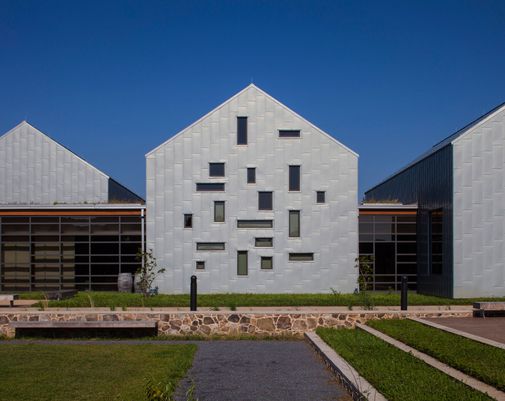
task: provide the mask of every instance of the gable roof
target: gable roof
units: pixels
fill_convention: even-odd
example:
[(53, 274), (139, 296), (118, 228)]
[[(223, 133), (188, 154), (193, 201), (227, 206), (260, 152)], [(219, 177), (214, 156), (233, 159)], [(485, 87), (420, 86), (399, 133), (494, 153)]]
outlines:
[(486, 113), (471, 122), (434, 145), (427, 151), (409, 163), (366, 191), (365, 193), (369, 192), (407, 170), (447, 146), (452, 144), (461, 137), (470, 132), (470, 130), (487, 121), (496, 115), (496, 114), (505, 109), (505, 102), (503, 102)]
[(139, 196), (90, 163), (65, 146), (60, 143), (38, 129), (31, 124), (24, 120), (4, 134), (0, 136), (0, 142), (4, 141), (10, 136), (18, 132), (22, 128), (26, 127), (31, 132), (43, 137), (46, 140), (54, 144), (56, 147), (61, 149), (70, 154), (73, 158), (77, 160), (87, 167), (91, 169), (108, 181), (109, 201), (115, 201), (119, 200), (145, 202), (143, 198)]
[(263, 95), (300, 119), (322, 134), (326, 136), (331, 140), (342, 147), (355, 156), (358, 157), (360, 156), (355, 152), (340, 142), (332, 136), (322, 130), (309, 121), (304, 118), (276, 99), (252, 83), (243, 89), (197, 120), (174, 135), (146, 154), (145, 156), (148, 157), (162, 147), (177, 138), (185, 132), (201, 122), (218, 110), (245, 92), (250, 89), (255, 89)]

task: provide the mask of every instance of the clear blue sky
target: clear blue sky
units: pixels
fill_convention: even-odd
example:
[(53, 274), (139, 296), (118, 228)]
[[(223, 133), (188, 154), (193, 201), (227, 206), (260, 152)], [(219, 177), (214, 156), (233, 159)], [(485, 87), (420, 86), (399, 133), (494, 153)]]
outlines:
[(505, 1), (305, 1), (89, 1), (0, 1), (0, 132), (4, 132), (25, 119), (139, 194), (145, 195), (145, 167), (144, 154), (247, 85), (251, 81), (360, 154), (360, 194), (449, 134), (505, 100)]

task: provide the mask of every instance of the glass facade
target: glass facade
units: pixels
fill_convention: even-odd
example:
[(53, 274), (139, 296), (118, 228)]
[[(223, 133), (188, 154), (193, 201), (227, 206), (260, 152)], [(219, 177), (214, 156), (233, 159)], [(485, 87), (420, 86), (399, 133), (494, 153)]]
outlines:
[(34, 216), (0, 216), (0, 291), (56, 290), (65, 289), (92, 290), (117, 290), (117, 277), (119, 273), (134, 273), (141, 265), (136, 256), (142, 246), (142, 220), (140, 214), (135, 215), (67, 215), (62, 215)]
[(417, 289), (417, 256), (416, 213), (406, 214), (388, 214), (368, 212), (360, 212), (359, 221), (359, 256), (368, 257), (373, 269), (372, 290), (400, 290), (402, 276), (407, 276), (409, 289)]

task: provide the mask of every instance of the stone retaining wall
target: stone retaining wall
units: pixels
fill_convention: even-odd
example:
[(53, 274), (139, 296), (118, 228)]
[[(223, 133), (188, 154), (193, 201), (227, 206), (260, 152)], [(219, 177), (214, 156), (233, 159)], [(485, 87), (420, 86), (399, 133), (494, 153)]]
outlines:
[(354, 327), (356, 323), (364, 323), (368, 320), (375, 319), (388, 319), (412, 317), (467, 317), (472, 316), (472, 311), (422, 311), (402, 312), (390, 311), (386, 312), (372, 311), (327, 313), (303, 312), (233, 312), (175, 312), (151, 311), (147, 312), (113, 311), (105, 312), (91, 310), (87, 311), (18, 311), (0, 312), (0, 336), (13, 337), (16, 333), (9, 323), (19, 321), (117, 321), (140, 320), (158, 321), (158, 335), (198, 335), (202, 336), (221, 335), (238, 335), (242, 334), (274, 336), (301, 336), (308, 331), (313, 331), (318, 327)]

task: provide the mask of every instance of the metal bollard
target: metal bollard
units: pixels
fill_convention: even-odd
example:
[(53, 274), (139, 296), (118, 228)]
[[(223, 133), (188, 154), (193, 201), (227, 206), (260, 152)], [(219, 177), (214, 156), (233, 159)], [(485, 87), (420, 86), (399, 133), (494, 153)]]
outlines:
[(197, 311), (197, 278), (195, 275), (191, 276), (190, 295), (190, 311)]
[(401, 310), (407, 310), (408, 304), (408, 291), (407, 278), (406, 276), (402, 276), (401, 281)]

